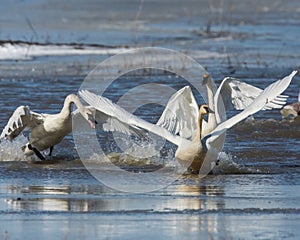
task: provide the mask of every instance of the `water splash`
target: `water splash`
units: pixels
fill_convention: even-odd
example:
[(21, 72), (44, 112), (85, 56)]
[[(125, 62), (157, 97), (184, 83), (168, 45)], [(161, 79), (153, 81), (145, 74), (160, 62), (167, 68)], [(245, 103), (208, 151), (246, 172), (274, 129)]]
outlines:
[[(139, 157), (133, 156), (127, 153), (112, 152), (106, 155), (107, 156), (106, 160), (96, 154), (93, 154), (88, 161), (104, 165), (110, 162), (117, 166), (140, 167), (147, 167), (151, 166), (162, 167), (162, 166), (174, 168), (178, 167), (179, 164), (174, 157), (175, 150), (171, 147), (169, 148), (165, 148), (161, 151), (157, 152), (157, 154), (151, 157)], [(0, 162), (9, 161), (27, 161), (31, 160), (36, 157), (33, 154), (32, 158), (25, 157), (21, 147), (25, 145), (29, 141), (24, 135), (20, 135), (13, 141), (3, 140), (0, 144)], [(222, 151), (219, 155), (218, 165), (214, 167), (212, 172), (217, 175), (224, 174), (246, 174), (261, 173), (260, 170), (237, 163), (236, 158), (230, 154), (223, 152)]]
[(218, 165), (215, 166), (213, 170), (212, 169), (213, 174), (219, 175), (224, 174), (248, 174), (259, 173), (261, 172), (257, 169), (251, 167), (247, 167), (239, 164), (235, 161), (235, 157), (230, 154), (223, 152), (222, 151), (219, 155), (218, 160)]
[(175, 152), (173, 148), (167, 148), (169, 149), (164, 149), (160, 151), (156, 151), (154, 155), (150, 157), (144, 157), (142, 153), (138, 158), (136, 152), (133, 156), (127, 152), (112, 151), (104, 155), (100, 155), (96, 153), (91, 154), (89, 158), (83, 160), (90, 164), (99, 164), (102, 166), (104, 166), (111, 163), (116, 166), (140, 167), (145, 167), (149, 166), (154, 167), (154, 166), (159, 167), (165, 166), (166, 167), (175, 167), (179, 164), (174, 157), (174, 152)]
[(23, 146), (28, 142), (28, 140), (25, 136), (21, 134), (11, 142), (10, 141), (5, 139), (1, 141), (0, 146), (0, 161), (26, 161), (29, 160), (25, 157), (23, 152), (21, 148)]

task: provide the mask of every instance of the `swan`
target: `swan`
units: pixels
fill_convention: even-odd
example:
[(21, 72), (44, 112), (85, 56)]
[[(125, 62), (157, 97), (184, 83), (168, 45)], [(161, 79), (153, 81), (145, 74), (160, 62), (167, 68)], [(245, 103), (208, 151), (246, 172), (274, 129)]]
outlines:
[[(83, 106), (79, 99), (79, 97), (74, 94), (70, 94), (65, 98), (63, 107), (59, 114), (47, 114), (32, 112), (28, 106), (19, 106), (14, 112), (8, 121), (7, 125), (4, 128), (0, 136), (0, 140), (7, 138), (11, 141), (15, 138), (26, 128), (30, 128), (30, 133), (29, 142), (21, 148), (24, 152), (25, 156), (29, 156), (35, 153), (42, 161), (46, 158), (39, 152), (49, 148), (50, 148), (49, 156), (51, 156), (54, 145), (60, 143), (65, 136), (72, 131), (72, 116), (74, 115), (81, 114), (84, 119), (90, 124), (91, 128), (95, 128), (95, 121), (93, 118), (93, 113), (91, 109)], [(78, 110), (71, 112), (71, 106), (73, 102), (76, 106)]]
[(188, 139), (184, 137), (174, 134), (161, 126), (147, 122), (132, 114), (115, 104), (108, 99), (102, 96), (99, 96), (87, 90), (82, 90), (78, 93), (87, 103), (103, 115), (101, 119), (106, 119), (106, 124), (111, 124), (115, 126), (105, 128), (110, 131), (118, 131), (118, 125), (116, 121), (122, 125), (126, 125), (136, 129), (144, 129), (164, 138), (173, 144), (177, 145), (177, 149), (175, 153), (175, 157), (179, 163), (187, 167), (189, 166), (195, 172), (199, 172), (207, 154), (214, 155), (215, 157), (219, 150), (219, 141), (226, 131), (233, 126), (247, 117), (263, 109), (267, 109), (275, 105), (273, 104), (282, 105), (286, 103), (283, 101), (279, 101), (276, 99), (289, 85), (293, 77), (297, 72), (293, 71), (290, 75), (271, 84), (257, 96), (253, 102), (246, 107), (243, 111), (229, 119), (221, 123), (212, 131), (207, 136), (203, 137), (201, 132), (202, 124), (205, 115), (209, 113), (209, 107), (206, 105), (201, 105), (198, 111), (197, 126), (196, 130), (193, 135), (192, 139)]
[[(206, 85), (208, 100), (208, 105), (210, 110), (208, 114), (208, 120), (203, 119), (202, 124), (202, 136), (204, 137), (208, 135), (217, 125), (226, 120), (226, 110), (233, 109), (242, 110), (251, 104), (254, 100), (263, 90), (249, 84), (242, 82), (236, 78), (228, 77), (224, 78), (218, 88), (216, 86), (209, 74), (204, 74), (202, 84)], [(156, 124), (165, 128), (174, 134), (177, 134), (190, 140), (197, 128), (198, 110), (198, 105), (190, 87), (189, 86), (185, 86), (172, 95), (167, 104), (161, 116)], [(282, 108), (282, 101), (286, 101), (288, 96), (280, 95), (273, 102), (273, 104), (269, 104), (267, 108)], [(277, 105), (276, 100), (281, 103)]]
[(288, 118), (290, 116), (295, 117), (300, 116), (300, 92), (299, 90), (298, 98), (298, 102), (293, 103), (285, 106), (282, 108), (280, 112), (283, 118)]

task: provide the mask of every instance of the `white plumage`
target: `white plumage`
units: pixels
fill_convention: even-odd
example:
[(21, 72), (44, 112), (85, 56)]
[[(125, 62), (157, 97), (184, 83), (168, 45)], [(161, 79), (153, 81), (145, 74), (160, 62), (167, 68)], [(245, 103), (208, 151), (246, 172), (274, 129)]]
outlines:
[[(112, 102), (108, 99), (101, 96), (98, 96), (86, 90), (79, 91), (80, 96), (91, 106), (106, 116), (104, 118), (117, 120), (123, 124), (137, 129), (142, 128), (166, 139), (174, 144), (178, 146), (175, 156), (178, 161), (185, 166), (190, 166), (194, 171), (199, 171), (207, 154), (214, 156), (220, 150), (218, 142), (225, 131), (244, 119), (249, 116), (263, 109), (267, 109), (269, 105), (279, 107), (280, 104), (284, 104), (284, 101), (277, 100), (280, 95), (289, 85), (293, 77), (297, 72), (293, 71), (290, 75), (269, 85), (265, 90), (261, 91), (254, 101), (245, 108), (242, 112), (227, 120), (221, 123), (207, 136), (203, 137), (201, 129), (202, 127), (203, 115), (208, 113), (208, 106), (201, 106), (198, 112), (198, 117), (193, 120), (187, 119), (187, 123), (182, 125), (181, 129), (183, 133), (179, 136), (158, 125), (153, 124), (139, 118), (128, 112)], [(188, 125), (196, 123), (196, 130), (186, 135), (184, 130), (185, 128), (194, 129)], [(178, 102), (184, 106), (189, 106), (195, 102), (192, 98), (189, 102), (184, 99), (183, 102)], [(182, 116), (182, 112), (176, 112), (184, 123), (185, 116)], [(117, 126), (113, 130), (118, 131)], [(177, 128), (176, 131), (181, 132)], [(130, 130), (126, 133), (130, 134)], [(188, 88), (186, 88), (181, 91), (184, 91)]]
[[(83, 106), (77, 96), (73, 94), (69, 94), (66, 98), (61, 112), (57, 114), (42, 114), (31, 111), (28, 106), (20, 106), (15, 110), (1, 134), (0, 139), (6, 138), (12, 140), (16, 137), (26, 128), (30, 128), (30, 137), (29, 142), (22, 148), (26, 156), (36, 153), (38, 157), (42, 159), (44, 158), (39, 151), (41, 151), (50, 148), (50, 156), (54, 145), (59, 144), (66, 135), (72, 131), (72, 115), (80, 114), (89, 122), (90, 126), (94, 128), (93, 115), (92, 111), (88, 108)], [(74, 103), (78, 109), (71, 113), (71, 104)]]
[[(223, 80), (217, 89), (213, 80), (206, 73), (203, 81), (206, 86), (208, 95), (208, 105), (211, 111), (208, 115), (208, 122), (203, 118), (202, 127), (202, 136), (204, 137), (214, 130), (217, 125), (226, 120), (226, 111), (230, 109), (242, 110), (251, 104), (254, 100), (263, 90), (246, 83), (242, 82), (237, 79), (228, 77)], [(174, 134), (179, 134), (182, 138), (191, 139), (197, 128), (197, 123), (199, 108), (194, 96), (190, 87), (186, 86), (178, 91), (170, 98), (164, 111), (156, 124), (161, 126)], [(281, 108), (286, 102), (288, 96), (278, 95), (273, 101), (268, 103), (263, 109)]]

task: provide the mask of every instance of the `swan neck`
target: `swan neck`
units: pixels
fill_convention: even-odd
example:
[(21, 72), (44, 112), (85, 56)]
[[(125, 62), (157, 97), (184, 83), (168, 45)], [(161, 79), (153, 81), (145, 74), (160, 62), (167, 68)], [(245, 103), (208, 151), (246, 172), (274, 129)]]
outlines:
[(71, 110), (72, 103), (74, 103), (78, 109), (82, 109), (83, 107), (83, 106), (80, 101), (78, 97), (74, 94), (71, 94), (67, 96), (64, 102), (64, 105), (61, 111), (61, 114), (66, 117), (70, 116)]
[(208, 96), (208, 104), (210, 108), (212, 108), (214, 104), (214, 93), (212, 87), (211, 82), (208, 82), (206, 85)]
[[(208, 97), (208, 104), (209, 108), (214, 110), (215, 112), (214, 97), (215, 92), (214, 94), (212, 83), (210, 79), (209, 79), (206, 85)], [(209, 113), (208, 118), (208, 127), (212, 130), (216, 127), (217, 123), (216, 122), (216, 118), (215, 113)]]
[(198, 121), (197, 132), (197, 136), (195, 137), (199, 138), (200, 141), (202, 137), (202, 126), (203, 118), (204, 118), (203, 114), (199, 111)]

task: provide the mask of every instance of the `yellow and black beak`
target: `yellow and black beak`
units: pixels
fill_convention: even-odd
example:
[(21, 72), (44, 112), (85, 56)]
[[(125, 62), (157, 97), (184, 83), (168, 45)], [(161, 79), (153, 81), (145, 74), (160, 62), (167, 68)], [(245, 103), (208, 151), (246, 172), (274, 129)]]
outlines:
[(204, 108), (207, 113), (214, 113), (214, 111), (207, 106), (204, 107)]

